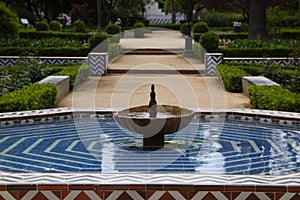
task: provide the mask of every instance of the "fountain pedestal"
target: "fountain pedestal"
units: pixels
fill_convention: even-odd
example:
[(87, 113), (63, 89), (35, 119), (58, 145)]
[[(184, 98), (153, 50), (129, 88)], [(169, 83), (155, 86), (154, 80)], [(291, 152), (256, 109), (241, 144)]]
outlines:
[(164, 147), (164, 143), (165, 139), (164, 138), (164, 134), (159, 132), (160, 133), (158, 133), (151, 137), (145, 138), (144, 136), (143, 141), (143, 147), (148, 148), (160, 148)]
[(157, 105), (155, 98), (154, 86), (152, 84), (150, 96), (151, 98), (149, 105), (142, 106), (136, 107), (131, 108), (120, 111), (114, 114), (114, 118), (119, 125), (124, 128), (132, 132), (143, 135), (143, 148), (159, 148), (164, 147), (164, 135), (173, 133), (178, 131), (182, 129), (188, 125), (191, 121), (193, 119), (194, 113), (192, 110), (181, 108), (177, 106), (165, 105)]

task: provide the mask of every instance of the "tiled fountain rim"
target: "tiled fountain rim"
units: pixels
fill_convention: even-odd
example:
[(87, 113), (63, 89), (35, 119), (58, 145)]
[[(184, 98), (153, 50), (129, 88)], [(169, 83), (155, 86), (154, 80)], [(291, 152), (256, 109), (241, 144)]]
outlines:
[[(59, 116), (80, 114), (85, 116), (91, 114), (106, 115), (111, 116), (115, 112), (122, 110), (122, 108), (111, 108), (91, 109), (87, 109), (71, 108), (65, 107), (67, 108), (60, 108), (37, 110), (25, 111), (0, 113), (0, 119), (1, 121), (5, 120), (28, 119), (36, 117), (40, 117), (55, 116), (55, 115)], [(232, 115), (237, 116), (245, 116), (257, 118), (268, 118), (281, 119), (285, 119), (293, 121), (300, 121), (300, 113), (293, 112), (273, 111), (268, 110), (248, 109), (240, 109), (236, 108), (232, 109), (214, 109), (192, 108), (188, 108), (195, 111), (195, 113), (202, 115), (217, 115), (224, 116), (228, 117)]]
[[(210, 175), (205, 175), (188, 173), (180, 174), (160, 174), (124, 173), (117, 174), (95, 173), (14, 173), (0, 172), (0, 187), (12, 187), (31, 186), (33, 190), (43, 186), (53, 186), (68, 187), (74, 185), (95, 187), (114, 186), (125, 187), (125, 189), (130, 189), (130, 186), (140, 186), (138, 187), (156, 186), (160, 188), (181, 187), (194, 187), (199, 186), (204, 187), (206, 186), (221, 187), (225, 190), (233, 190), (229, 187), (250, 187), (256, 190), (268, 190), (268, 187), (277, 187), (280, 191), (285, 192), (292, 188), (298, 188), (300, 184), (300, 173), (295, 174), (275, 176), (263, 175)], [(9, 121), (16, 123), (32, 118), (39, 117), (38, 119), (56, 116), (71, 116), (74, 114), (80, 114), (80, 116), (90, 116), (94, 114), (98, 115), (111, 117), (112, 113), (121, 109), (99, 109), (95, 110), (66, 108), (58, 108), (54, 109), (39, 110), (20, 112), (0, 113), (0, 122)], [(261, 118), (266, 119), (268, 118), (275, 119), (285, 120), (292, 121), (292, 125), (300, 125), (300, 113), (283, 112), (251, 109), (194, 109), (196, 113), (209, 116), (217, 115), (222, 116), (245, 116), (247, 121), (248, 118)]]

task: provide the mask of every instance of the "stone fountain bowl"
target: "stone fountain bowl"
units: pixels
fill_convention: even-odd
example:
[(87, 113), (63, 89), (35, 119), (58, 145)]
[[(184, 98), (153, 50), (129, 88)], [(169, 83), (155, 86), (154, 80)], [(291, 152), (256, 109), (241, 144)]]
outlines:
[(135, 133), (142, 134), (145, 138), (151, 137), (157, 134), (161, 135), (170, 134), (178, 131), (186, 127), (191, 121), (193, 119), (194, 113), (192, 110), (181, 108), (177, 106), (165, 105), (157, 105), (156, 112), (157, 110), (157, 117), (150, 117), (149, 112), (149, 107), (145, 105), (145, 106), (134, 107), (120, 111), (114, 114), (114, 118), (119, 125), (124, 128), (130, 131)]

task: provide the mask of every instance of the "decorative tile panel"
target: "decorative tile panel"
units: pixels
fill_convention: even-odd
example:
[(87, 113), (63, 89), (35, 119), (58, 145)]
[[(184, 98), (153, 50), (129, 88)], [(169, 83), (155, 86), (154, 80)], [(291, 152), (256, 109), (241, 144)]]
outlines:
[[(87, 64), (87, 57), (38, 57), (39, 61), (44, 64), (64, 64), (68, 63), (79, 64)], [(0, 56), (0, 67), (3, 66), (11, 66), (16, 65), (18, 61), (20, 58), (17, 56)], [(26, 57), (29, 59), (35, 57)]]
[(93, 76), (100, 76), (106, 74), (106, 72), (108, 64), (108, 54), (106, 53), (89, 53), (89, 58), (90, 70), (90, 74)]
[(222, 63), (223, 55), (224, 54), (218, 53), (206, 53), (205, 56), (205, 67), (206, 73), (205, 71), (206, 76), (216, 76), (217, 74), (217, 69), (216, 67), (217, 65)]

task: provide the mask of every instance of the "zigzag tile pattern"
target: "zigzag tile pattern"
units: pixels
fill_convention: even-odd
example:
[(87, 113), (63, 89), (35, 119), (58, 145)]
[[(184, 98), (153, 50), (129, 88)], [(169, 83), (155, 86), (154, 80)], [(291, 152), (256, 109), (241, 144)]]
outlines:
[(205, 64), (206, 72), (206, 76), (216, 76), (217, 74), (216, 64), (217, 65), (222, 63), (222, 61), (223, 57), (222, 54), (206, 54), (206, 59), (205, 57), (206, 61)]
[[(87, 64), (87, 57), (39, 57), (39, 61), (45, 64), (64, 64), (68, 63), (79, 64)], [(12, 56), (4, 57), (6, 56), (1, 56), (0, 59), (0, 66), (11, 66), (16, 65), (20, 57)]]
[(224, 63), (229, 62), (247, 63), (260, 64), (266, 64), (271, 63), (275, 65), (279, 65), (288, 66), (293, 65), (295, 61), (291, 58), (266, 58), (268, 59), (262, 58), (228, 58), (224, 57), (223, 60)]
[(206, 191), (184, 190), (178, 190), (180, 191), (172, 190), (167, 191), (163, 190), (68, 190), (64, 191), (60, 190), (53, 191), (49, 190), (31, 190), (33, 191), (20, 192), (0, 191), (0, 199), (19, 200), (37, 199), (66, 200), (84, 199), (99, 200), (167, 200), (212, 200), (210, 199), (219, 200), (247, 200), (251, 199), (258, 200), (291, 200), (300, 198), (299, 193), (290, 193), (268, 192), (236, 191), (232, 192), (220, 191)]
[(104, 74), (105, 74), (107, 67), (107, 60), (105, 55), (89, 55), (90, 70), (90, 74), (93, 76), (100, 76)]

